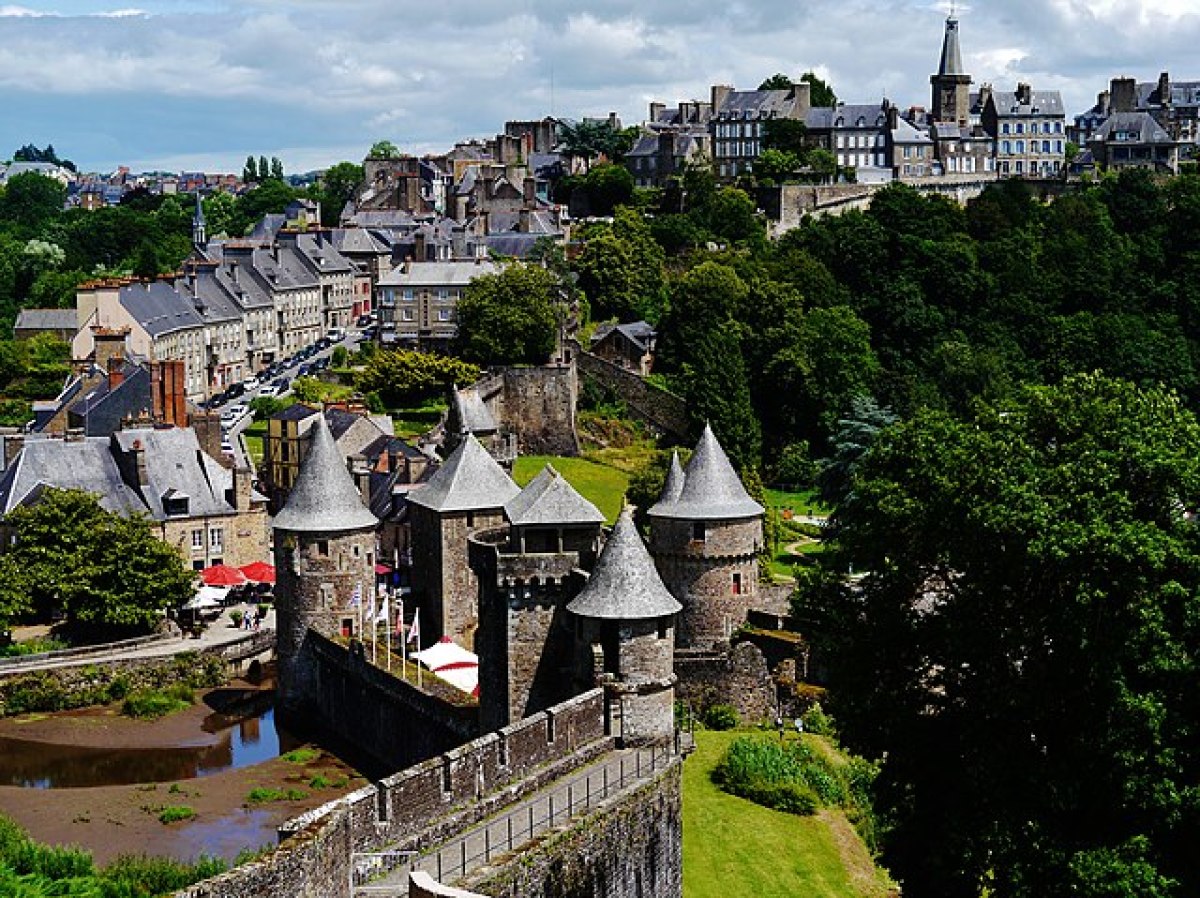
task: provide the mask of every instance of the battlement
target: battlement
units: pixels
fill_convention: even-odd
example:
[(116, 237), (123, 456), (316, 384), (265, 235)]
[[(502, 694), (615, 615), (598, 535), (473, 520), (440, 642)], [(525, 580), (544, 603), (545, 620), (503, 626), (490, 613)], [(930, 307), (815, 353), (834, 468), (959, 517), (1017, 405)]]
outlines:
[(474, 534), (468, 541), (469, 564), (479, 577), (490, 587), (509, 590), (533, 587), (538, 588), (579, 587), (583, 581), (580, 552), (570, 550), (558, 552), (512, 551), (510, 544), (510, 532), (508, 528), (497, 528)]

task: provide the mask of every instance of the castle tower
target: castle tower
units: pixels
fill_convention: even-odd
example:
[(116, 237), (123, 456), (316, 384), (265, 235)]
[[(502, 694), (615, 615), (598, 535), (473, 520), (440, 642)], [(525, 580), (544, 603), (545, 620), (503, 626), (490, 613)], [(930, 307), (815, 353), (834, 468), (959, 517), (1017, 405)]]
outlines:
[(479, 580), (479, 627), (475, 638), (480, 667), (480, 711), (482, 731), (493, 731), (571, 697), (575, 683), (575, 646), (573, 629), (566, 620), (565, 603), (583, 586), (583, 571), (595, 565), (605, 515), (576, 491), (550, 464), (503, 508), (509, 527), (475, 534), (470, 543), (470, 562)]
[(478, 581), (466, 561), (468, 537), (478, 531), (496, 529), (504, 524), (503, 506), (521, 490), (472, 434), (468, 434), (425, 485), (409, 492), (409, 505), (413, 559), (413, 593), (422, 618), (421, 630), (427, 640), (448, 636), (465, 648), (472, 649), (478, 620)]
[(758, 554), (763, 544), (762, 508), (748, 494), (711, 429), (707, 425), (686, 470), (681, 470), (675, 457), (659, 500), (648, 512), (651, 530), (651, 552), (663, 581), (683, 607), (675, 638), (679, 648), (706, 648), (725, 640), (744, 620), (758, 593)]
[(967, 124), (969, 120), (971, 76), (964, 71), (959, 40), (959, 22), (955, 14), (951, 13), (946, 19), (943, 45), (938, 72), (931, 77), (932, 97), (930, 110), (932, 119), (938, 122)]
[(360, 609), (353, 604), (356, 592), (364, 608), (369, 607), (374, 583), (376, 518), (364, 504), (336, 446), (323, 414), (314, 422), (309, 452), (302, 464), (286, 504), (274, 520), (279, 678), (279, 697), (284, 707), (293, 710), (302, 706), (313, 687), (311, 669), (304, 656), (305, 640), (310, 629), (324, 636), (358, 635)]
[(201, 199), (199, 190), (196, 191), (195, 198), (195, 209), (192, 226), (192, 238), (194, 247), (198, 250), (203, 251), (207, 244), (206, 224), (202, 208)]
[(628, 745), (670, 738), (674, 731), (674, 702), (675, 692), (673, 623), (682, 606), (666, 588), (633, 522), (630, 508), (626, 508), (621, 514), (585, 586), (566, 608), (579, 619), (582, 665), (593, 681), (605, 685), (610, 731)]

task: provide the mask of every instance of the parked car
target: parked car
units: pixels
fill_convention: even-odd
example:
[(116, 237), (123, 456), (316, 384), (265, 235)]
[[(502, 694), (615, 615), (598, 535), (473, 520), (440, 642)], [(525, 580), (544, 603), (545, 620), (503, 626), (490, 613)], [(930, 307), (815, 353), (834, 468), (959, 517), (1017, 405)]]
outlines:
[(227, 401), (245, 394), (245, 387), (239, 383), (238, 383), (228, 385), (223, 395), (223, 401)]
[(373, 316), (369, 314), (365, 314), (358, 317), (355, 323), (358, 328), (366, 328), (373, 322)]
[(258, 395), (261, 397), (271, 398), (276, 397), (282, 394), (284, 389), (274, 382), (261, 388)]
[(347, 332), (342, 328), (331, 328), (327, 333), (327, 339), (326, 346), (330, 345), (334, 342), (339, 342), (345, 338)]
[(297, 372), (297, 376), (305, 376), (311, 373), (312, 367), (310, 363), (306, 363), (301, 365)]

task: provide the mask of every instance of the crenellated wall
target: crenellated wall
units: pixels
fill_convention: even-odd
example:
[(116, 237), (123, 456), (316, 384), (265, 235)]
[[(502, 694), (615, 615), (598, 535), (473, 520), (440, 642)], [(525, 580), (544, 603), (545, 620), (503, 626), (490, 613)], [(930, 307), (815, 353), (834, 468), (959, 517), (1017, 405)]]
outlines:
[(176, 893), (176, 898), (276, 898), (283, 895), (301, 898), (348, 898), (352, 852), (419, 851), (439, 844), (454, 834), (520, 800), (612, 748), (613, 740), (604, 734), (603, 691), (593, 690), (544, 712), (415, 765), (289, 821), (279, 831), (281, 846), (269, 855)]

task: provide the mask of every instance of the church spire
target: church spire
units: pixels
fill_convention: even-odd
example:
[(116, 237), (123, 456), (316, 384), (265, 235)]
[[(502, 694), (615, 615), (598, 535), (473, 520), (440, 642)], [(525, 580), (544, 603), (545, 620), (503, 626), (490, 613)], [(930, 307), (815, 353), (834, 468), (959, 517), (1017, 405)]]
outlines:
[(959, 39), (959, 22), (953, 7), (945, 23), (945, 32), (938, 74), (942, 76), (956, 76), (964, 74)]
[(197, 249), (202, 250), (206, 247), (207, 242), (206, 227), (201, 201), (200, 192), (198, 188), (195, 194), (195, 210), (193, 218), (192, 229), (193, 244)]

